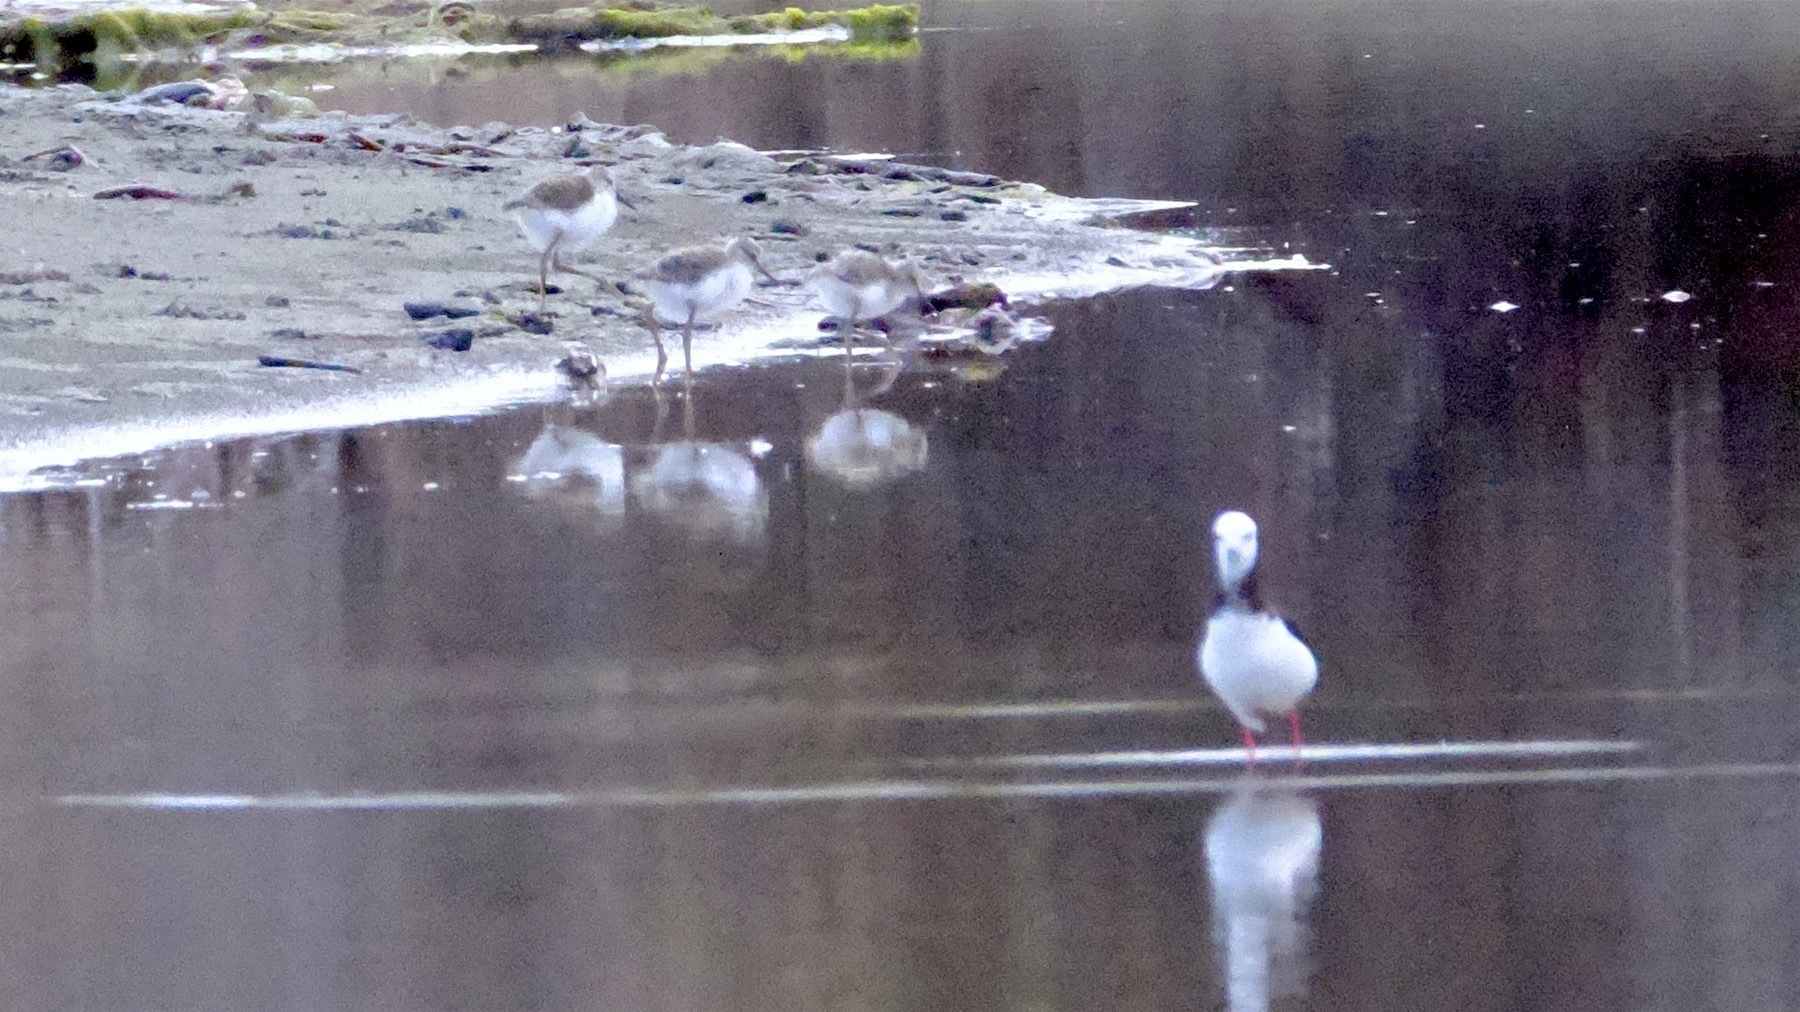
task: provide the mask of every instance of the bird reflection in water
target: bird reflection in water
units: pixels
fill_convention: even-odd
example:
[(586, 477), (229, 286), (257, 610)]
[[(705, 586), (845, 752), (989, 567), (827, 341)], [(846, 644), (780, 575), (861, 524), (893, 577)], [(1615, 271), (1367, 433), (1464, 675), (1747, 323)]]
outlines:
[[(928, 457), (928, 442), (924, 431), (893, 412), (860, 406), (848, 357), (844, 369), (844, 398), (842, 408), (829, 416), (805, 443), (805, 458), (809, 468), (831, 476), (854, 488), (874, 487), (923, 469)], [(877, 396), (893, 386), (902, 366), (897, 357), (883, 365), (883, 377), (864, 397)]]
[(660, 383), (652, 388), (658, 406), (651, 453), (648, 463), (630, 476), (629, 485), (632, 500), (642, 508), (678, 524), (694, 534), (750, 545), (764, 540), (769, 511), (768, 493), (752, 458), (739, 443), (704, 443), (697, 441), (691, 373), (684, 381), (683, 412), (683, 440), (660, 443), (666, 404)]
[(556, 420), (559, 415), (598, 404), (606, 395), (604, 365), (585, 346), (570, 342), (565, 357), (555, 364), (571, 381), (565, 402), (545, 407), (544, 427), (509, 471), (508, 480), (522, 487), (528, 495), (555, 500), (580, 512), (595, 510), (604, 518), (622, 517), (626, 506), (625, 449), (589, 431)]
[(1243, 787), (1211, 816), (1204, 831), (1204, 853), (1211, 889), (1217, 941), (1220, 946), (1228, 1009), (1234, 1012), (1269, 1010), (1274, 999), (1305, 997), (1309, 967), (1306, 916), (1317, 891), (1323, 836), (1315, 801), (1290, 791), (1259, 788), (1252, 783)]
[(690, 533), (751, 545), (762, 540), (768, 516), (768, 496), (751, 455), (739, 444), (703, 443), (697, 440), (691, 375), (686, 378), (682, 412), (682, 438), (665, 442), (664, 431), (669, 413), (669, 393), (658, 383), (648, 388), (654, 404), (654, 417), (647, 447), (629, 449), (558, 417), (593, 406), (605, 394), (604, 382), (574, 382), (577, 377), (562, 362), (557, 365), (573, 379), (568, 400), (546, 408), (544, 427), (514, 464), (507, 478), (528, 493), (607, 520), (624, 516), (629, 505), (678, 524)]

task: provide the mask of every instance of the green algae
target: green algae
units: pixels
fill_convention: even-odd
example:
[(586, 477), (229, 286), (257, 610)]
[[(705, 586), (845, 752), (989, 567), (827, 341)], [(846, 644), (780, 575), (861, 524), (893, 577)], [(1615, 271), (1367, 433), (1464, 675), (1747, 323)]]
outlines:
[(540, 15), (520, 16), (507, 24), (506, 35), (513, 39), (557, 49), (589, 41), (616, 41), (629, 38), (650, 39), (684, 36), (755, 34), (813, 29), (836, 25), (848, 30), (857, 42), (896, 42), (912, 38), (918, 26), (919, 8), (916, 4), (875, 5), (843, 11), (810, 11), (792, 7), (763, 14), (722, 17), (705, 8), (680, 7), (643, 9), (636, 7), (597, 7), (567, 8)]
[[(273, 44), (396, 45), (441, 40), (447, 33), (467, 43), (533, 43), (551, 53), (587, 42), (703, 35), (761, 34), (841, 26), (851, 33), (852, 43), (834, 48), (859, 59), (897, 58), (916, 52), (917, 4), (879, 4), (845, 10), (815, 11), (792, 7), (764, 14), (723, 17), (703, 7), (655, 7), (634, 1), (622, 6), (598, 5), (509, 18), (483, 13), (451, 0), (442, 0), (427, 10), (394, 16), (351, 10), (341, 12), (293, 7), (176, 14), (134, 7), (70, 15), (54, 19), (32, 16), (0, 20), (0, 62), (31, 63), (52, 76), (91, 63), (90, 76), (109, 77), (125, 55), (167, 51), (190, 51), (202, 44), (250, 48)], [(445, 12), (456, 7), (454, 23)]]

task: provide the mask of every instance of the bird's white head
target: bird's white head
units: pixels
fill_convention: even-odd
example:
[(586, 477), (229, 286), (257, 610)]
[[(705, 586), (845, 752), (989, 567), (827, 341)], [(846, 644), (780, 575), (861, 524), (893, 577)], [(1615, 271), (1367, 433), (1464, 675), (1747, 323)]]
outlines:
[(1215, 561), (1221, 586), (1228, 591), (1234, 591), (1255, 568), (1258, 555), (1258, 532), (1256, 523), (1247, 513), (1231, 510), (1219, 513), (1212, 526)]

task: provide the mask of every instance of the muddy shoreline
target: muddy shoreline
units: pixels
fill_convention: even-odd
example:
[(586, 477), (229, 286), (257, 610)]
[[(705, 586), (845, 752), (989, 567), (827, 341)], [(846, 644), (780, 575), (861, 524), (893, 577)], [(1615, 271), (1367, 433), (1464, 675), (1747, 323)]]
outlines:
[[(580, 123), (573, 129), (427, 126), (404, 116), (325, 116), (288, 120), (102, 96), (77, 85), (42, 90), (0, 89), (0, 233), (12, 237), (0, 255), (0, 471), (8, 474), (181, 440), (445, 414), (553, 395), (561, 379), (551, 367), (569, 338), (586, 342), (603, 356), (615, 381), (646, 373), (653, 361), (649, 336), (618, 292), (571, 274), (553, 280), (554, 333), (532, 334), (508, 322), (536, 307), (534, 255), (501, 205), (538, 179), (578, 161), (613, 165), (620, 192), (636, 206), (577, 264), (602, 278), (623, 280), (672, 246), (754, 234), (777, 276), (797, 281), (818, 257), (857, 244), (920, 261), (931, 282), (992, 281), (1025, 300), (1143, 284), (1205, 284), (1217, 276), (1216, 255), (1193, 242), (1109, 226), (1103, 219), (1130, 203), (1081, 201), (978, 175), (857, 169), (820, 159), (774, 158), (728, 142), (695, 148), (671, 145), (653, 128)], [(800, 288), (769, 288), (725, 325), (696, 339), (696, 362), (744, 361), (758, 350), (817, 342), (819, 309)], [(480, 306), (480, 316), (414, 323), (402, 305), (435, 299)], [(474, 348), (462, 353), (432, 349), (423, 339), (452, 325), (475, 330)], [(262, 355), (340, 363), (360, 374), (260, 366)], [(68, 145), (81, 152), (80, 165), (46, 154)]]

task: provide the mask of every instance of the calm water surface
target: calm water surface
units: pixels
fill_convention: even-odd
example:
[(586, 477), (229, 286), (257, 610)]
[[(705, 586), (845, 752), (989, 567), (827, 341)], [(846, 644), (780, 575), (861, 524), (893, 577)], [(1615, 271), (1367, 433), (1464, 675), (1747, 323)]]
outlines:
[[(899, 374), (826, 356), (700, 377), (691, 402), (638, 389), (484, 417), (174, 449), (84, 469), (92, 484), (0, 499), (1, 1006), (79, 1009), (1788, 1009), (1796, 1004), (1800, 575), (1800, 356), (1794, 349), (1800, 10), (1776, 4), (933, 3), (916, 57), (900, 61), (740, 58), (662, 75), (571, 63), (468, 66), (435, 80), (345, 74), (329, 100), (447, 120), (594, 118), (659, 123), (679, 139), (893, 150), (1089, 194), (1190, 198), (1185, 225), (1238, 225), (1337, 269), (1045, 306), (1056, 334), (992, 362), (917, 360)], [(1233, 723), (1196, 685), (1191, 651), (1211, 595), (1206, 526), (1228, 504), (1263, 520), (1270, 592), (1304, 624), (1325, 665), (1307, 720), (1314, 761), (1232, 764)], [(1615, 751), (1406, 755), (1385, 746), (1549, 741)], [(885, 433), (851, 465), (820, 434)]]

